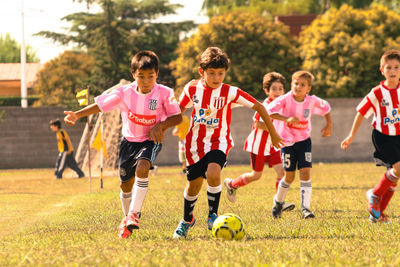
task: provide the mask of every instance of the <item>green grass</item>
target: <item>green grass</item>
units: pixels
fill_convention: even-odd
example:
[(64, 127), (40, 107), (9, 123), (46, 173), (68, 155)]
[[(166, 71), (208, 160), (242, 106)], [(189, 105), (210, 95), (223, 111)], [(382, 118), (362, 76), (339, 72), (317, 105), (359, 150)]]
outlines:
[[(316, 266), (348, 265), (357, 266), (375, 265), (380, 266), (400, 266), (399, 198), (395, 195), (387, 210), (393, 224), (370, 224), (366, 207), (365, 192), (377, 183), (386, 169), (376, 167), (371, 163), (355, 163), (351, 164), (315, 164), (312, 170), (313, 195), (311, 204), (316, 216), (314, 220), (302, 220), (299, 208), (299, 182), (297, 177), (288, 193), (287, 200), (296, 203), (296, 209), (283, 214), (283, 218), (278, 220), (271, 219), (272, 200), (275, 190), (275, 176), (272, 170), (266, 168), (262, 179), (239, 190), (237, 204), (228, 202), (223, 190), (219, 213), (234, 212), (245, 221), (246, 240), (224, 242), (212, 238), (206, 226), (207, 206), (205, 183), (195, 209), (196, 225), (189, 233), (187, 240), (172, 240), (172, 234), (183, 213), (183, 191), (186, 181), (179, 173), (180, 167), (160, 167), (157, 175), (150, 177), (150, 188), (142, 211), (141, 228), (125, 241), (117, 238), (117, 227), (122, 217), (119, 195), (119, 177), (104, 177), (104, 189), (99, 189), (99, 179), (92, 179), (92, 193), (89, 193), (89, 179), (53, 179), (52, 170), (0, 170), (0, 266), (58, 266), (62, 265), (137, 266), (280, 266), (284, 265), (295, 266), (309, 265)], [(248, 170), (250, 166), (228, 166), (221, 177), (235, 177)]]

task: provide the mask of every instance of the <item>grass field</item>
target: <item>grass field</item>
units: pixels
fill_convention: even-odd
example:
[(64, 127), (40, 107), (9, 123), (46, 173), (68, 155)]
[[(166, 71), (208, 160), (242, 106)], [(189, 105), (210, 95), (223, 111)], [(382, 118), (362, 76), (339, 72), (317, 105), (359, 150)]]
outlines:
[[(58, 266), (62, 265), (139, 266), (253, 266), (261, 265), (274, 266), (309, 266), (348, 266), (396, 266), (400, 265), (399, 197), (395, 195), (387, 210), (393, 224), (371, 224), (368, 220), (365, 192), (376, 183), (386, 169), (376, 167), (371, 163), (355, 163), (351, 164), (315, 164), (312, 170), (312, 182), (313, 186), (312, 207), (317, 219), (303, 221), (299, 208), (299, 181), (296, 179), (286, 198), (297, 205), (294, 211), (284, 213), (282, 219), (274, 220), (271, 216), (271, 210), (275, 179), (272, 170), (267, 168), (261, 180), (239, 190), (237, 204), (228, 203), (223, 190), (219, 213), (234, 212), (245, 221), (246, 240), (224, 242), (212, 238), (206, 226), (207, 206), (205, 183), (195, 210), (197, 222), (186, 240), (173, 240), (172, 234), (183, 213), (183, 190), (187, 180), (179, 174), (179, 167), (160, 167), (157, 175), (150, 177), (150, 188), (142, 210), (141, 229), (137, 231), (127, 240), (118, 240), (117, 227), (122, 217), (119, 196), (119, 178), (106, 176), (103, 189), (99, 189), (99, 179), (93, 179), (92, 192), (90, 194), (88, 178), (55, 180), (51, 169), (29, 170), (0, 170), (0, 266)], [(221, 177), (235, 177), (248, 170), (250, 166), (228, 166)]]

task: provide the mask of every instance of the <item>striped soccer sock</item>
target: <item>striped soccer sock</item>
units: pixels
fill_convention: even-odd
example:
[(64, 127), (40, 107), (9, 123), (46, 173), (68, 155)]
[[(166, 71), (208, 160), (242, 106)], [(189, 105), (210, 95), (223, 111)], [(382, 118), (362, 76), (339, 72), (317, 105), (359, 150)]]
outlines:
[(222, 189), (222, 185), (219, 185), (215, 187), (212, 187), (208, 185), (207, 190), (207, 195), (209, 207), (209, 214), (214, 214), (212, 213), (218, 214), (219, 203), (220, 201), (220, 197)]
[(149, 179), (147, 178), (143, 178), (135, 177), (135, 182), (133, 188), (132, 200), (130, 205), (130, 209), (129, 211), (134, 213), (138, 213), (140, 212), (146, 195), (148, 190), (148, 185)]
[(194, 196), (189, 196), (185, 189), (184, 194), (184, 221), (189, 222), (193, 221), (192, 220), (194, 207), (196, 202), (198, 198), (198, 195)]
[(286, 183), (285, 180), (286, 179), (281, 179), (280, 183), (279, 184), (277, 192), (275, 196), (275, 201), (279, 202), (283, 202), (285, 200), (286, 196), (287, 193), (290, 187), (290, 184)]
[(300, 184), (301, 203), (301, 208), (304, 209), (310, 209), (310, 205), (312, 192), (311, 179), (307, 181), (301, 181)]

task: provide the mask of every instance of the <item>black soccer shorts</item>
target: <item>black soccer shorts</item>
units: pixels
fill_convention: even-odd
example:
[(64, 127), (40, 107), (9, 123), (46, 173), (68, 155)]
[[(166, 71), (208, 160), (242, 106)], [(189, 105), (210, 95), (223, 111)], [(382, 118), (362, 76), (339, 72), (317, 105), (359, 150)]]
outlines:
[(281, 148), (281, 155), (283, 166), (286, 171), (295, 171), (297, 167), (297, 169), (301, 169), (307, 167), (312, 167), (312, 151), (311, 153), (312, 147), (311, 138), (306, 139), (306, 140), (294, 143), (294, 145), (286, 147)]
[(220, 165), (221, 169), (225, 167), (227, 162), (226, 158), (226, 154), (220, 150), (213, 150), (209, 152), (202, 158), (197, 162), (187, 167), (187, 180), (190, 181), (194, 180), (199, 177), (202, 177), (206, 179), (206, 172), (209, 164), (212, 163), (216, 163)]

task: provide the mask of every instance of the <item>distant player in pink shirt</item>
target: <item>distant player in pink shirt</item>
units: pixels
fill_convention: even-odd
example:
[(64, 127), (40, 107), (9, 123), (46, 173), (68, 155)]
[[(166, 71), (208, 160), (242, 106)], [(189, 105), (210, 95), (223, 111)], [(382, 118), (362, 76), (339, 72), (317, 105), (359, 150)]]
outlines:
[(64, 120), (67, 124), (72, 125), (80, 118), (100, 112), (105, 112), (120, 108), (123, 125), (122, 130), (123, 138), (120, 145), (119, 162), (121, 189), (120, 196), (124, 216), (118, 229), (120, 238), (126, 238), (130, 236), (133, 229), (139, 229), (139, 219), (141, 215), (141, 210), (148, 188), (148, 175), (154, 161), (160, 150), (165, 131), (169, 128), (179, 124), (182, 120), (180, 108), (172, 89), (156, 83), (159, 70), (159, 59), (153, 51), (140, 51), (133, 58), (131, 64), (131, 71), (135, 82), (94, 98), (96, 103), (88, 106), (76, 112), (65, 111), (66, 116)]
[(264, 120), (270, 134), (273, 146), (280, 147), (282, 140), (276, 131), (264, 106), (247, 93), (236, 87), (223, 83), (229, 64), (229, 57), (219, 47), (209, 47), (202, 54), (200, 58), (200, 65), (198, 69), (202, 80), (193, 80), (186, 85), (180, 97), (180, 105), (183, 113), (187, 108), (193, 108), (189, 131), (186, 136), (185, 149), (187, 164), (187, 176), (188, 184), (184, 192), (184, 217), (179, 223), (173, 235), (174, 238), (186, 237), (188, 229), (193, 226), (195, 222), (193, 210), (204, 180), (207, 179), (207, 194), (209, 209), (209, 213), (207, 221), (209, 230), (211, 230), (214, 221), (217, 217), (222, 188), (220, 176), (222, 168), (225, 166), (227, 154), (233, 145), (230, 129), (232, 105), (240, 105), (256, 110)]
[(315, 217), (310, 208), (311, 195), (312, 191), (310, 173), (312, 165), (311, 140), (310, 138), (311, 128), (311, 115), (314, 114), (324, 116), (326, 120), (326, 125), (321, 131), (323, 137), (327, 137), (331, 135), (332, 129), (332, 123), (330, 113), (330, 106), (328, 102), (317, 97), (308, 95), (311, 89), (311, 85), (314, 78), (312, 74), (306, 71), (299, 71), (292, 74), (291, 91), (284, 95), (276, 99), (268, 105), (268, 110), (274, 120), (274, 124), (278, 132), (286, 142), (285, 146), (281, 150), (281, 155), (285, 171), (285, 177), (280, 181), (277, 192), (274, 198), (274, 205), (272, 210), (272, 214), (275, 219), (281, 217), (284, 201), (289, 188), (295, 177), (295, 172), (298, 168), (300, 176), (300, 186), (302, 217), (306, 219)]
[[(244, 173), (235, 179), (225, 178), (224, 183), (227, 190), (227, 197), (231, 202), (235, 202), (237, 189), (260, 179), (265, 165), (267, 162), (269, 167), (274, 169), (277, 175), (276, 184), (276, 190), (280, 181), (284, 176), (284, 171), (280, 155), (280, 150), (274, 148), (271, 144), (269, 137), (269, 133), (267, 128), (259, 113), (256, 112), (253, 117), (253, 129), (247, 138), (244, 146), (244, 150), (250, 153), (252, 172)], [(263, 76), (263, 89), (267, 97), (263, 103), (264, 107), (267, 107), (272, 101), (285, 93), (285, 89), (284, 89), (286, 78), (279, 73), (275, 72), (270, 72)], [(294, 209), (295, 205), (292, 203), (284, 203), (283, 207), (283, 211), (288, 211)]]
[(380, 60), (380, 70), (385, 79), (368, 93), (357, 107), (357, 113), (354, 119), (353, 125), (349, 134), (341, 143), (341, 149), (348, 149), (354, 138), (356, 133), (364, 119), (373, 115), (372, 126), (373, 126), (372, 137), (373, 144), (375, 148), (374, 157), (378, 166), (383, 165), (388, 169), (379, 182), (374, 188), (367, 191), (368, 209), (370, 214), (369, 218), (371, 222), (390, 222), (384, 212), (396, 189), (400, 174), (400, 85), (399, 81), (400, 77), (400, 50), (388, 50), (382, 56)]

